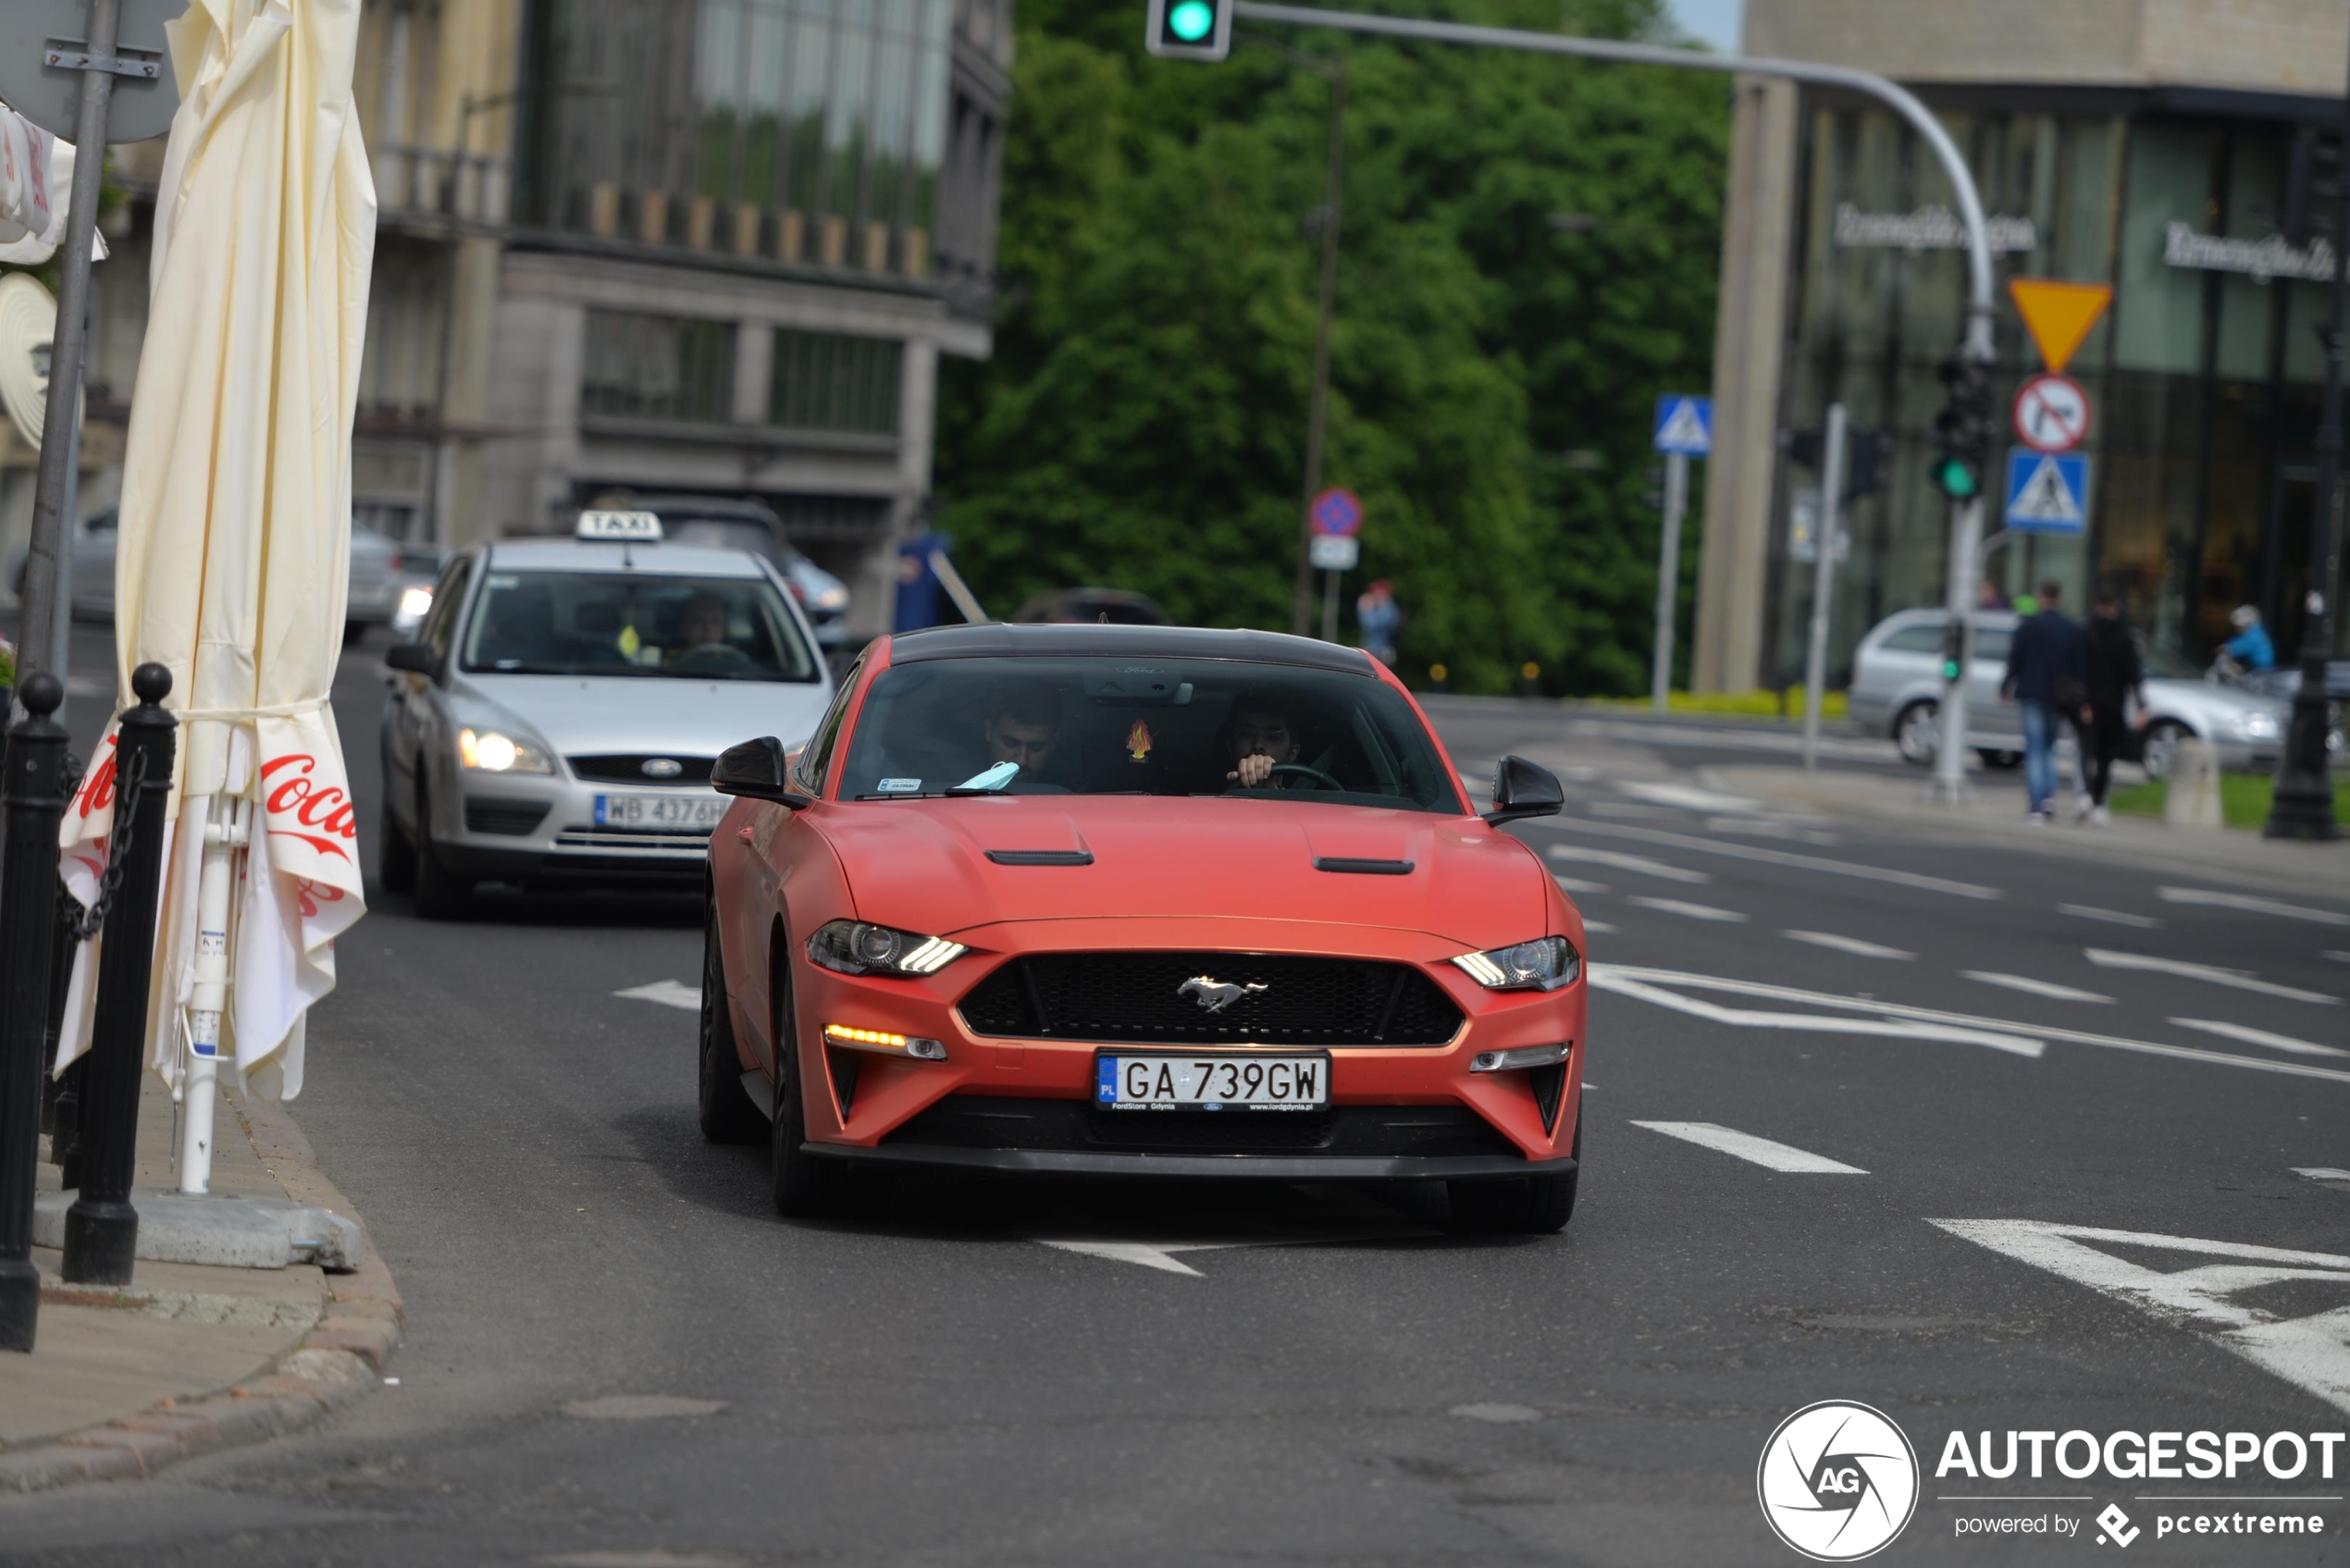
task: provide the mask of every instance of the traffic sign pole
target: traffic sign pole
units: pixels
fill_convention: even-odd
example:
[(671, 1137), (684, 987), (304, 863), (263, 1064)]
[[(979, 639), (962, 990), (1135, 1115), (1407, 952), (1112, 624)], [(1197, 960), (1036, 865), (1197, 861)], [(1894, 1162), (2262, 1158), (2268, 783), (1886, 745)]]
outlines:
[(1806, 667), (1806, 703), (1802, 741), (1802, 764), (1807, 773), (1815, 770), (1824, 699), (1824, 687), (1845, 455), (1847, 411), (1839, 401), (1827, 409), (1823, 463), (1823, 482)]
[(1651, 686), (1651, 705), (1657, 712), (1666, 711), (1676, 637), (1679, 537), (1687, 491), (1688, 456), (1679, 451), (1666, 454)]

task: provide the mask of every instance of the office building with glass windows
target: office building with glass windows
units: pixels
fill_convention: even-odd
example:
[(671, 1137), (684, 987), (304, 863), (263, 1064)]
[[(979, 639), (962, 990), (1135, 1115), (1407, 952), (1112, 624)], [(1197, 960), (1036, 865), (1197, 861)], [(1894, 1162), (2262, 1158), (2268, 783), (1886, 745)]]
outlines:
[[(2297, 648), (2308, 580), (2331, 238), (2344, 176), (2342, 95), (2350, 74), (2350, 7), (2331, 0), (2074, 0), (2061, 6), (2014, 0), (1748, 0), (1744, 52), (1857, 66), (1903, 82), (1932, 108), (1963, 153), (1985, 202), (1999, 288), (1994, 456), (1986, 478), (1986, 535), (2001, 531), (2011, 396), (2041, 362), (2004, 290), (2014, 276), (2110, 284), (2113, 302), (2070, 364), (2091, 405), (2084, 525), (2077, 536), (2008, 533), (1991, 547), (1985, 573), (2010, 592), (2055, 577), (2078, 604), (2094, 585), (2119, 584), (2135, 621), (2160, 647), (2207, 661), (2241, 603), (2261, 609), (2285, 654)], [(1887, 488), (1845, 508), (1851, 546), (1833, 588), (1832, 668), (1883, 615), (1943, 600), (1948, 560), (1948, 503), (1927, 476), (1944, 391), (1936, 369), (1960, 340), (1967, 268), (1949, 185), (1929, 151), (1888, 109), (1859, 95), (1741, 78), (1737, 87), (1714, 383), (1716, 446), (1708, 465), (1693, 678), (1700, 689), (1740, 689), (1800, 681), (1812, 577), (1787, 547), (1816, 509), (1821, 476), (1787, 456), (1781, 432), (1819, 428), (1828, 404), (1841, 401), (1852, 424), (1894, 437)]]
[[(1009, 89), (1012, 0), (368, 0), (357, 59), (354, 100), (377, 187), (380, 216), (352, 463), (355, 520), (402, 540), (438, 545), (567, 529), (585, 501), (633, 492), (757, 497), (773, 508), (800, 549), (849, 582), (852, 634), (886, 628), (897, 539), (920, 526), (929, 485), (938, 357), (989, 352), (996, 200)], [(163, 140), (114, 149), (114, 171), (132, 198), (108, 219), (114, 255), (99, 268), (82, 512), (101, 510), (112, 497), (146, 315), (145, 276)], [(31, 452), (0, 443), (0, 547), (21, 535), (30, 516)]]

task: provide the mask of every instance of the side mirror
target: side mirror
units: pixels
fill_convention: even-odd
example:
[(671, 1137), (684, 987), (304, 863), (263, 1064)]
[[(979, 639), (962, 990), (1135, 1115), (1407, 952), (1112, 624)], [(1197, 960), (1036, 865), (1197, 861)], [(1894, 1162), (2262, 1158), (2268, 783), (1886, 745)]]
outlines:
[(771, 735), (738, 744), (722, 752), (713, 766), (710, 784), (717, 793), (770, 801), (798, 810), (814, 804), (811, 798), (789, 789), (785, 751), (777, 738)]
[(392, 670), (420, 674), (437, 682), (442, 673), (443, 661), (440, 656), (429, 644), (419, 642), (407, 642), (394, 645), (386, 652), (386, 665)]
[(1517, 820), (1558, 814), (1564, 808), (1563, 789), (1552, 772), (1516, 755), (1503, 757), (1497, 769), (1493, 796), (1494, 809), (1485, 814), (1483, 820), (1494, 827)]

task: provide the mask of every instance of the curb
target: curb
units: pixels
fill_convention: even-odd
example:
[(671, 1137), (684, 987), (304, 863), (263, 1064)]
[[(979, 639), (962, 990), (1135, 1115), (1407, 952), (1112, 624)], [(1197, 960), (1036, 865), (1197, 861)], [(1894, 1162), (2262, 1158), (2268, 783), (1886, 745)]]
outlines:
[[(371, 1241), (356, 1271), (327, 1277), (328, 1297), (323, 1315), (297, 1344), (263, 1375), (201, 1400), (172, 1401), (22, 1451), (0, 1454), (0, 1494), (25, 1494), (93, 1481), (139, 1479), (199, 1454), (269, 1440), (311, 1426), (380, 1384), (381, 1371), (400, 1340), (404, 1308), (395, 1282)], [(278, 1105), (244, 1101), (234, 1107), (255, 1151), (291, 1199), (357, 1219), (356, 1210), (321, 1170), (307, 1139)]]

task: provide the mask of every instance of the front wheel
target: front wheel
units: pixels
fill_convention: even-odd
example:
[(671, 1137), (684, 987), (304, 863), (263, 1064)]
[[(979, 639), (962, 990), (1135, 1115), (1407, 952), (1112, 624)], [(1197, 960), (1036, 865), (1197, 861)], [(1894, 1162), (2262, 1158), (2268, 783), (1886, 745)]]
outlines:
[(725, 989), (723, 955), (719, 944), (714, 905), (706, 908), (705, 946), (698, 1037), (699, 1127), (706, 1140), (714, 1143), (750, 1144), (767, 1132), (766, 1123), (746, 1089)]
[(1902, 709), (1895, 721), (1893, 735), (1900, 756), (1904, 761), (1915, 766), (1927, 766), (1933, 762), (1938, 748), (1939, 739), (1937, 705), (1930, 701), (1917, 701)]
[(845, 1162), (806, 1152), (806, 1103), (795, 1027), (788, 959), (778, 955), (773, 986), (775, 1015), (773, 1036), (776, 1052), (774, 1111), (770, 1130), (772, 1197), (777, 1213), (785, 1217), (824, 1218), (840, 1215), (847, 1205), (851, 1172)]
[(1553, 1234), (1565, 1228), (1575, 1209), (1581, 1162), (1581, 1124), (1579, 1117), (1572, 1149), (1576, 1169), (1561, 1174), (1545, 1174), (1514, 1178), (1451, 1180), (1446, 1183), (1453, 1230), (1472, 1234)]
[(394, 809), (388, 798), (381, 808), (379, 837), (379, 876), (384, 889), (396, 894), (413, 894), (415, 890), (418, 864), (415, 846), (399, 822)]
[(460, 918), (470, 909), (474, 883), (451, 871), (445, 865), (432, 838), (429, 797), (420, 784), (416, 796), (415, 879), (414, 896), (416, 912), (423, 919), (435, 921)]

